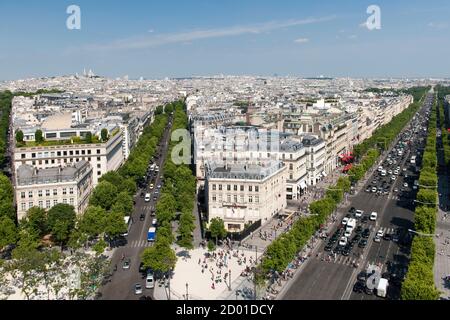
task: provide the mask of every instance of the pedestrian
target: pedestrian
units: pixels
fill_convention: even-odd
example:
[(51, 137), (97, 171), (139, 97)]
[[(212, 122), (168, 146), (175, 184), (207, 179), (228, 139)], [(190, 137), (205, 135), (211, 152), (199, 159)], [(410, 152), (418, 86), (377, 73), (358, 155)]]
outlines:
[(198, 263), (200, 266), (201, 262), (201, 258), (199, 258)]

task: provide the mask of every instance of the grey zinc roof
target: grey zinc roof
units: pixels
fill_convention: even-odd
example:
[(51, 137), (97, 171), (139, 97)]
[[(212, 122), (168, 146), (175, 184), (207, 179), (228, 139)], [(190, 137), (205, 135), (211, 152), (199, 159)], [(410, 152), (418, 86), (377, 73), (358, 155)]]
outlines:
[(85, 166), (88, 162), (83, 160), (78, 162), (73, 166), (71, 166), (60, 168), (59, 167), (43, 169), (37, 169), (32, 166), (26, 164), (19, 167), (17, 171), (17, 179), (18, 185), (25, 185), (38, 184), (53, 183), (74, 181), (77, 179), (78, 171)]

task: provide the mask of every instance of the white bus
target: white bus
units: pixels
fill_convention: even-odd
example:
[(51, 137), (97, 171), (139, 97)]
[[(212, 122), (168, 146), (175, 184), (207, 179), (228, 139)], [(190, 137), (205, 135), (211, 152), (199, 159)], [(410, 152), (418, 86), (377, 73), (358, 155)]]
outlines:
[(415, 164), (416, 162), (416, 156), (414, 156), (416, 155), (412, 156), (410, 162), (411, 164)]
[(125, 237), (128, 236), (128, 232), (130, 231), (132, 223), (132, 220), (130, 216), (125, 216), (124, 219), (124, 221), (127, 226), (127, 232), (121, 235)]

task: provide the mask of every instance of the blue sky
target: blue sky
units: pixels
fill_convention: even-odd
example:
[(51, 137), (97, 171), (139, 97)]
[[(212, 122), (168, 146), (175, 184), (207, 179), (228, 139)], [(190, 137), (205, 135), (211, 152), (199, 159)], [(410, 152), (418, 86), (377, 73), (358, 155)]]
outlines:
[[(232, 74), (315, 76), (319, 75), (361, 77), (450, 77), (450, 2), (446, 0), (349, 1), (253, 0), (168, 0), (162, 1), (74, 0), (70, 1), (60, 0), (1, 0), (0, 5), (0, 80), (81, 73), (84, 67), (91, 68), (98, 74), (110, 77), (123, 76), (153, 78), (193, 76), (197, 75)], [(365, 10), (372, 4), (380, 5), (382, 29), (371, 31), (361, 26), (369, 16)], [(81, 30), (66, 29), (67, 7), (73, 3), (81, 8)]]

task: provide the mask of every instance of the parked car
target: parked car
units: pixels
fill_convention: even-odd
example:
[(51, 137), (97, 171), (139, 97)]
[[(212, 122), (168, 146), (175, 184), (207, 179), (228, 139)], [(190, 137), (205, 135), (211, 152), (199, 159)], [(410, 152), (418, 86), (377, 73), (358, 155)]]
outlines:
[(372, 212), (370, 216), (370, 220), (372, 221), (376, 221), (377, 217), (377, 212)]
[(134, 289), (135, 295), (139, 295), (143, 293), (142, 286), (141, 284), (135, 284)]
[(364, 214), (364, 211), (362, 210), (355, 210), (355, 217), (359, 218), (363, 216), (362, 215)]
[(126, 259), (123, 263), (122, 269), (125, 270), (131, 269), (130, 268), (131, 261), (130, 259)]

